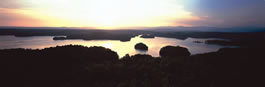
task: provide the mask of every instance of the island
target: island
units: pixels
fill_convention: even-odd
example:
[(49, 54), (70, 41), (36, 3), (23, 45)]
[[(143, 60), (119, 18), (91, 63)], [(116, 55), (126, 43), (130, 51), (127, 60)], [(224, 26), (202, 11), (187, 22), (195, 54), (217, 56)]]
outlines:
[(188, 50), (187, 48), (179, 46), (168, 46), (161, 48), (161, 49), (159, 53), (161, 57), (165, 57), (166, 58), (171, 57), (175, 58), (176, 57), (181, 57), (190, 56), (191, 54)]
[(138, 50), (147, 51), (148, 50), (148, 46), (143, 43), (139, 43), (135, 45), (135, 49)]
[(140, 36), (142, 38), (155, 38), (155, 36), (150, 34), (145, 34)]
[(53, 40), (66, 40), (68, 38), (64, 37), (54, 37)]
[(193, 41), (193, 43), (204, 43), (201, 41)]

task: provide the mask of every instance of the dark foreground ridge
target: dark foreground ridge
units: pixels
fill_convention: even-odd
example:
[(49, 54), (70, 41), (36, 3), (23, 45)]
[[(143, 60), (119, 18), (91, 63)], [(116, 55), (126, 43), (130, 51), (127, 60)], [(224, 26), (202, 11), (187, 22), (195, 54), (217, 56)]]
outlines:
[[(102, 47), (90, 47), (90, 48), (79, 46), (68, 45), (59, 47), (48, 48), (41, 50), (17, 49), (0, 50), (0, 62), (2, 65), (2, 77), (1, 77), (4, 87), (79, 87), (245, 87), (250, 87), (254, 85), (252, 81), (258, 74), (262, 63), (264, 63), (258, 60), (265, 58), (264, 53), (265, 52), (263, 48), (227, 48), (221, 49), (217, 52), (208, 53), (199, 55), (189, 56), (188, 52), (175, 52), (175, 55), (170, 53), (171, 54), (163, 53), (169, 50), (167, 50), (162, 52), (162, 58), (155, 58), (149, 55), (138, 55), (130, 56), (128, 55), (119, 60), (117, 53)], [(165, 47), (172, 50), (187, 51), (182, 47)], [(185, 55), (180, 55), (183, 53), (188, 53)]]

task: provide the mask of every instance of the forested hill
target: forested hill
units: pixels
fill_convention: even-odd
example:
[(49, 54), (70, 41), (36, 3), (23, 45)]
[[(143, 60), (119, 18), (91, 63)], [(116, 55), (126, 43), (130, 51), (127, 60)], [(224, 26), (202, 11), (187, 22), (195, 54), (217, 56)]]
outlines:
[(264, 48), (227, 48), (221, 49), (217, 52), (195, 55), (191, 56), (186, 48), (180, 47), (174, 47), (170, 46), (162, 48), (160, 52), (161, 57), (155, 58), (149, 55), (142, 55), (126, 56), (121, 59), (117, 59), (119, 58), (116, 52), (110, 50), (102, 47), (89, 47), (91, 48), (80, 46), (69, 45), (65, 46), (49, 48), (40, 50), (20, 49), (16, 49), (0, 50), (0, 61), (3, 67), (1, 79), (3, 79), (3, 86), (8, 87), (69, 87), (144, 87), (242, 87), (247, 86), (245, 87), (253, 86), (255, 77), (259, 75), (259, 71), (264, 69), (260, 67), (263, 65), (261, 59), (265, 58)]

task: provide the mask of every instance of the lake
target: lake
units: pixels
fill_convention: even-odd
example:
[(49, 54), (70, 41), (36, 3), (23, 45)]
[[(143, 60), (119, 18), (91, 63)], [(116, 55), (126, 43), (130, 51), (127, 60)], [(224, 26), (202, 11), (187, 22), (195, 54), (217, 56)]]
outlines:
[[(204, 53), (217, 51), (218, 49), (226, 47), (232, 47), (230, 46), (209, 45), (208, 44), (202, 43), (194, 43), (194, 41), (201, 41), (203, 42), (210, 39), (203, 39), (189, 38), (185, 40), (181, 40), (173, 38), (165, 38), (161, 37), (149, 38), (140, 38), (140, 36), (135, 37), (131, 39), (131, 41), (126, 42), (122, 42), (118, 40), (91, 40), (87, 41), (83, 40), (53, 40), (53, 36), (39, 36), (25, 37), (5, 36), (0, 36), (0, 49), (24, 48), (31, 49), (43, 49), (43, 48), (59, 46), (67, 45), (71, 44), (76, 45), (81, 45), (89, 47), (94, 46), (101, 46), (105, 47), (117, 52), (120, 58), (127, 54), (131, 55), (140, 54), (147, 54), (151, 55), (155, 57), (159, 57), (159, 52), (161, 48), (168, 45), (175, 46), (180, 46), (188, 48), (192, 55)], [(134, 45), (141, 42), (145, 43), (149, 48), (148, 52), (138, 51), (134, 49)]]

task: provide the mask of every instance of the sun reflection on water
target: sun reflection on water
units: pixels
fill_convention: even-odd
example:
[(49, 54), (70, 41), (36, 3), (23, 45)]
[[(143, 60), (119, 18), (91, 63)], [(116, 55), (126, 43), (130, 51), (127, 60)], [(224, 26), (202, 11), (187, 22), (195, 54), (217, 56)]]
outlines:
[(112, 48), (112, 44), (110, 43), (106, 43), (102, 45), (103, 47), (111, 49)]

